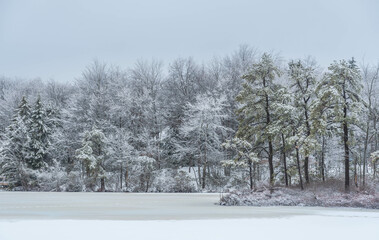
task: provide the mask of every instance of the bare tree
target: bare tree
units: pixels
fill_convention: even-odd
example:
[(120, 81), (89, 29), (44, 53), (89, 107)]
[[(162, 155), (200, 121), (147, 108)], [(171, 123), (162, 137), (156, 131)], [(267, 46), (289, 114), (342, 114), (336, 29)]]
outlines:
[(362, 184), (364, 188), (366, 182), (367, 160), (369, 155), (368, 151), (369, 141), (373, 138), (377, 131), (370, 131), (370, 127), (372, 123), (373, 118), (375, 118), (373, 108), (374, 104), (376, 104), (375, 97), (378, 92), (377, 85), (378, 83), (379, 65), (375, 66), (371, 66), (363, 63), (361, 67), (362, 71), (362, 76), (364, 84), (364, 90), (365, 96), (367, 103), (368, 113), (366, 121), (365, 132), (364, 142), (363, 165), (363, 171)]

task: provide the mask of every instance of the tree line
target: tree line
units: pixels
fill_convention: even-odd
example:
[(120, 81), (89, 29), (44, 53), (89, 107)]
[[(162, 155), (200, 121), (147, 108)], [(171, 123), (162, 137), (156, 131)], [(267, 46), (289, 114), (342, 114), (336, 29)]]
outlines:
[(378, 133), (379, 106), (377, 97), (379, 65), (359, 64), (353, 59), (333, 61), (327, 69), (322, 69), (313, 58), (293, 60), (286, 62), (276, 55), (268, 53), (261, 54), (255, 49), (244, 45), (228, 56), (213, 59), (207, 63), (199, 64), (192, 58), (177, 58), (165, 68), (161, 60), (137, 61), (133, 67), (126, 69), (95, 61), (88, 66), (76, 80), (64, 83), (14, 79), (2, 77), (0, 81), (0, 135), (0, 176), (9, 183), (9, 188), (19, 190), (62, 191), (218, 191), (225, 188), (255, 188), (257, 184), (280, 185), (297, 185), (302, 189), (313, 183), (334, 179), (343, 179), (345, 191), (349, 191), (353, 187), (365, 187), (368, 181), (375, 181), (377, 163), (379, 158)]

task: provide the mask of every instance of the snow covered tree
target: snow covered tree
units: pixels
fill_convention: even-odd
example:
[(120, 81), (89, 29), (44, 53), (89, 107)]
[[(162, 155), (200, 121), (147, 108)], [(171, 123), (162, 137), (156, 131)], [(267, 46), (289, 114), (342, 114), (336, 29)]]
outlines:
[(230, 166), (234, 167), (237, 166), (246, 167), (248, 168), (249, 176), (249, 185), (250, 189), (254, 189), (254, 183), (255, 183), (254, 179), (256, 175), (256, 168), (257, 162), (258, 164), (260, 160), (258, 157), (257, 153), (254, 152), (254, 148), (253, 147), (248, 141), (242, 139), (236, 138), (231, 139), (233, 140), (229, 140), (222, 144), (224, 148), (232, 150), (236, 153), (235, 157), (231, 160), (227, 160), (223, 161), (223, 165), (226, 166)]
[[(162, 62), (140, 60), (130, 68), (124, 69), (96, 61), (87, 66), (76, 82), (58, 83), (52, 81), (45, 83), (41, 79), (27, 80), (0, 77), (0, 174), (7, 177), (14, 189), (37, 190), (100, 191), (171, 191), (176, 178), (182, 167), (188, 167), (188, 173), (179, 182), (191, 180), (191, 184), (197, 182), (198, 189), (205, 188), (213, 190), (224, 185), (232, 188), (246, 183), (251, 187), (263, 176), (272, 186), (276, 180), (283, 185), (299, 184), (324, 179), (342, 179), (342, 173), (354, 172), (355, 184), (362, 180), (362, 187), (376, 172), (377, 161), (370, 161), (370, 154), (379, 150), (379, 130), (378, 66), (362, 65), (363, 91), (360, 95), (359, 72), (354, 62), (343, 61), (332, 64), (320, 83), (315, 81), (319, 78), (317, 66), (310, 60), (290, 61), (285, 71), (278, 59), (269, 54), (257, 55), (257, 50), (242, 44), (238, 50), (224, 57), (215, 57), (209, 62), (200, 63), (191, 58), (177, 58), (165, 70)], [(232, 173), (230, 167), (223, 168), (220, 160), (230, 160), (223, 164), (238, 166)], [(345, 170), (338, 157), (344, 155)], [(30, 108), (27, 100), (37, 103)], [(230, 145), (222, 148), (221, 144), (226, 142)], [(364, 109), (362, 102), (361, 98), (367, 103)], [(321, 178), (314, 174), (318, 169)]]
[(261, 145), (261, 147), (267, 155), (269, 166), (269, 181), (272, 186), (274, 183), (274, 171), (273, 158), (274, 156), (273, 141), (274, 136), (268, 131), (267, 131), (273, 120), (272, 117), (272, 104), (275, 100), (275, 93), (279, 87), (275, 82), (276, 78), (280, 76), (280, 72), (279, 68), (275, 63), (273, 58), (270, 54), (264, 53), (259, 62), (255, 63), (248, 74), (244, 75), (245, 82), (242, 90), (237, 97), (237, 101), (241, 103), (241, 107), (239, 108), (237, 113), (239, 116), (240, 121), (237, 136), (250, 142), (254, 145)]
[[(224, 106), (225, 97), (216, 97), (205, 95), (199, 95), (196, 99), (196, 104), (187, 104), (183, 125), (180, 130), (183, 135), (185, 143), (184, 145), (183, 152), (197, 157), (198, 161), (198, 169), (199, 179), (202, 189), (204, 189), (206, 185), (207, 168), (210, 162), (220, 157), (222, 153), (221, 148), (222, 140), (222, 136), (226, 134), (230, 129), (223, 126), (222, 122), (226, 117)], [(202, 175), (199, 171), (202, 164)]]
[(26, 161), (29, 167), (33, 169), (39, 169), (46, 165), (47, 150), (50, 144), (49, 138), (50, 134), (50, 129), (48, 125), (47, 114), (41, 102), (40, 96), (38, 97), (34, 107), (30, 115), (30, 120), (28, 124), (28, 134), (29, 134), (27, 146), (27, 150), (28, 152), (26, 157)]
[[(362, 181), (362, 185), (365, 186), (366, 181), (367, 161), (367, 157), (369, 154), (369, 150), (374, 151), (378, 150), (378, 133), (376, 124), (378, 117), (378, 113), (377, 109), (378, 105), (378, 100), (376, 96), (378, 96), (379, 70), (379, 64), (372, 66), (363, 64), (362, 69), (362, 76), (364, 84), (364, 98), (367, 103), (367, 108), (368, 112), (367, 116), (364, 116), (365, 120), (365, 131), (363, 151), (363, 165), (362, 174), (363, 172)], [(371, 140), (373, 149), (369, 149), (370, 138)], [(375, 164), (374, 167), (375, 170)]]
[(377, 164), (379, 161), (379, 151), (374, 151), (376, 152), (371, 153), (370, 157), (371, 157), (372, 162), (374, 170), (374, 174), (373, 175), (375, 179), (376, 175), (376, 168)]
[(156, 165), (159, 169), (162, 163), (161, 158), (161, 134), (163, 127), (165, 110), (163, 105), (162, 92), (163, 75), (162, 70), (162, 62), (154, 60), (150, 62), (139, 60), (130, 72), (131, 78), (131, 100), (133, 104), (130, 110), (131, 113), (129, 117), (132, 118), (133, 123), (131, 131), (134, 135), (134, 139), (137, 143), (133, 146), (141, 151), (142, 151), (156, 160)]
[(133, 165), (131, 167), (131, 175), (134, 175), (130, 178), (135, 183), (134, 190), (146, 192), (148, 192), (151, 185), (153, 181), (154, 175), (154, 167), (155, 159), (147, 156), (138, 156), (132, 160)]
[(76, 150), (76, 155), (77, 159), (83, 163), (85, 173), (88, 181), (88, 186), (92, 191), (94, 187), (98, 178), (100, 178), (100, 191), (105, 191), (105, 180), (106, 176), (105, 167), (105, 161), (107, 160), (108, 148), (107, 143), (107, 139), (102, 131), (98, 129), (94, 128), (90, 131), (86, 131), (83, 138), (82, 143), (82, 147)]
[(77, 86), (78, 87), (76, 96), (73, 100), (74, 102), (72, 107), (73, 119), (78, 125), (76, 130), (80, 133), (90, 130), (95, 126), (105, 132), (113, 131), (112, 120), (116, 121), (117, 119), (111, 119), (111, 109), (113, 102), (113, 98), (117, 95), (111, 92), (119, 87), (113, 82), (119, 81), (123, 81), (123, 75), (117, 68), (113, 68), (104, 63), (97, 61), (92, 62), (82, 73), (82, 77), (78, 79)]
[(310, 107), (314, 98), (315, 93), (314, 92), (316, 83), (316, 79), (315, 68), (312, 63), (301, 61), (300, 60), (296, 62), (292, 60), (289, 64), (289, 77), (291, 84), (291, 88), (294, 94), (294, 98), (293, 102), (296, 109), (299, 113), (299, 122), (298, 129), (299, 145), (302, 145), (301, 149), (305, 153), (304, 164), (304, 172), (305, 180), (308, 185), (310, 181), (309, 174), (309, 155), (314, 148), (315, 141), (312, 139), (311, 132)]
[(350, 184), (350, 154), (351, 148), (354, 142), (353, 134), (354, 132), (354, 125), (359, 125), (359, 115), (363, 109), (362, 99), (361, 98), (360, 93), (362, 86), (360, 81), (361, 77), (359, 69), (356, 64), (355, 59), (348, 60), (350, 61), (342, 60), (338, 62), (336, 61), (329, 66), (328, 71), (316, 88), (316, 93), (318, 97), (317, 101), (315, 101), (312, 111), (314, 122), (314, 129), (322, 133), (329, 127), (341, 136), (344, 149), (345, 184), (345, 190), (349, 192)]
[(26, 162), (27, 156), (28, 131), (29, 117), (30, 119), (31, 111), (29, 105), (25, 97), (23, 97), (19, 106), (17, 109), (10, 126), (7, 129), (4, 138), (2, 138), (3, 142), (3, 146), (2, 153), (3, 157), (1, 163), (2, 174), (7, 177), (8, 180), (14, 187), (21, 186), (26, 190), (28, 190), (29, 184), (29, 179)]
[[(135, 156), (136, 152), (134, 148), (129, 144), (129, 139), (131, 138), (131, 134), (127, 130), (123, 129), (118, 129), (116, 133), (108, 137), (109, 146), (108, 149), (109, 149), (108, 153), (109, 157), (108, 159), (112, 159), (110, 165), (109, 163), (107, 167), (110, 172), (116, 173), (116, 171), (120, 170), (120, 178), (119, 176), (120, 184), (120, 190), (124, 189), (123, 186), (127, 189), (129, 186), (129, 177), (132, 166), (132, 160)], [(124, 186), (123, 184), (124, 181)]]
[(301, 131), (299, 127), (301, 125), (301, 121), (302, 117), (299, 113), (294, 106), (293, 94), (290, 93), (285, 87), (278, 85), (276, 90), (273, 94), (273, 98), (274, 100), (271, 105), (271, 112), (272, 120), (271, 124), (267, 127), (267, 131), (273, 136), (277, 136), (273, 138), (274, 142), (277, 146), (281, 145), (281, 152), (283, 159), (283, 168), (284, 178), (286, 186), (290, 185), (289, 184), (289, 170), (287, 164), (287, 160), (288, 154), (286, 153), (292, 154), (293, 150), (295, 150), (296, 163), (299, 177), (300, 188), (303, 189), (303, 184), (300, 164), (299, 147), (301, 144)]

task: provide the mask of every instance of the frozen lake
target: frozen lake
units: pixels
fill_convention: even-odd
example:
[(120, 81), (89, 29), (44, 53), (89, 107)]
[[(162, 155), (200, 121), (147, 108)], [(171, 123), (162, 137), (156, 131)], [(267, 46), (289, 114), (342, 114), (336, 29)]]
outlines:
[(94, 240), (115, 237), (133, 239), (179, 239), (229, 239), (237, 237), (260, 237), (266, 239), (329, 239), (334, 238), (343, 240), (362, 238), (379, 239), (379, 211), (373, 210), (334, 208), (288, 207), (228, 207), (216, 205), (220, 194), (165, 194), (105, 193), (48, 193), (16, 192), (0, 192), (0, 240), (27, 239), (31, 240), (54, 239), (89, 239)]

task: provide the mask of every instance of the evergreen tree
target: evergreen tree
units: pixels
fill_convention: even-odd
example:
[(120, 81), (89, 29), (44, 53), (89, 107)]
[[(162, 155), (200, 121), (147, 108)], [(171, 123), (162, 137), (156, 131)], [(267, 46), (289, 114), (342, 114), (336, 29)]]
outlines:
[(288, 89), (282, 86), (278, 85), (276, 90), (273, 94), (273, 99), (276, 99), (272, 104), (271, 110), (271, 114), (273, 117), (272, 123), (267, 127), (271, 135), (276, 137), (274, 138), (276, 147), (277, 146), (281, 145), (281, 152), (283, 159), (283, 164), (284, 180), (287, 187), (289, 183), (289, 170), (287, 166), (287, 153), (289, 153), (291, 159), (291, 155), (295, 149), (295, 154), (297, 171), (299, 178), (300, 188), (303, 189), (303, 184), (300, 164), (300, 160), (299, 149), (302, 144), (303, 140), (301, 128), (301, 122), (302, 116), (297, 110), (294, 106), (293, 102), (294, 102), (293, 96), (289, 93)]
[(236, 153), (234, 159), (230, 160), (223, 161), (223, 166), (229, 166), (234, 167), (239, 166), (244, 167), (248, 167), (249, 177), (249, 183), (250, 189), (254, 189), (254, 183), (255, 183), (254, 179), (256, 176), (256, 167), (260, 160), (257, 155), (254, 151), (254, 147), (247, 141), (236, 137), (231, 140), (229, 140), (222, 144), (224, 148), (232, 150)]
[(297, 135), (298, 135), (299, 142), (297, 145), (301, 146), (301, 149), (305, 156), (304, 161), (304, 174), (306, 183), (310, 183), (309, 174), (309, 156), (311, 152), (314, 147), (314, 140), (312, 139), (311, 132), (310, 107), (314, 98), (314, 92), (316, 83), (315, 68), (310, 64), (307, 65), (304, 61), (291, 61), (289, 64), (289, 77), (294, 95), (293, 96), (294, 101), (293, 102), (299, 117), (298, 131)]
[(4, 146), (2, 150), (3, 157), (3, 161), (1, 161), (1, 167), (3, 174), (14, 187), (21, 186), (26, 190), (28, 189), (28, 174), (26, 164), (27, 151), (28, 131), (28, 126), (30, 118), (31, 113), (30, 108), (25, 97), (23, 97), (19, 106), (17, 109), (10, 126), (7, 128), (5, 136), (3, 140)]
[(275, 82), (276, 78), (280, 76), (280, 72), (279, 67), (275, 64), (272, 56), (266, 53), (264, 53), (259, 61), (253, 65), (249, 73), (242, 77), (247, 81), (243, 84), (243, 88), (237, 97), (237, 101), (243, 105), (237, 111), (240, 121), (237, 136), (250, 142), (254, 145), (261, 145), (261, 146), (267, 154), (267, 157), (269, 165), (269, 181), (272, 186), (274, 183), (274, 171), (273, 158), (274, 154), (273, 141), (274, 136), (268, 129), (271, 125), (273, 120), (272, 111), (272, 103), (276, 101), (274, 93), (278, 90), (278, 86)]
[(342, 60), (338, 62), (336, 61), (329, 66), (328, 71), (320, 83), (317, 87), (316, 91), (318, 98), (314, 105), (312, 112), (316, 131), (325, 132), (328, 127), (341, 136), (344, 149), (345, 184), (345, 191), (349, 191), (350, 183), (350, 153), (354, 138), (354, 125), (359, 125), (359, 115), (363, 108), (360, 92), (362, 87), (360, 82), (361, 78), (360, 72), (354, 59), (350, 60), (351, 61)]
[(47, 150), (50, 144), (49, 138), (50, 134), (50, 129), (48, 126), (47, 115), (41, 101), (40, 97), (38, 97), (30, 116), (30, 121), (28, 125), (28, 131), (29, 135), (28, 140), (28, 153), (26, 157), (26, 161), (29, 167), (33, 169), (39, 169), (46, 165)]

